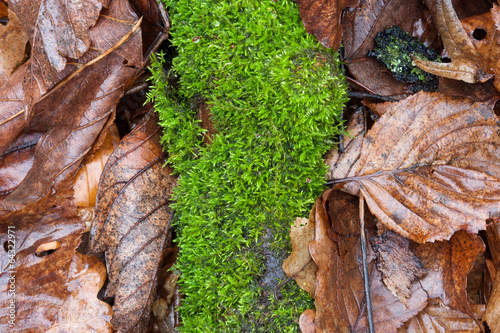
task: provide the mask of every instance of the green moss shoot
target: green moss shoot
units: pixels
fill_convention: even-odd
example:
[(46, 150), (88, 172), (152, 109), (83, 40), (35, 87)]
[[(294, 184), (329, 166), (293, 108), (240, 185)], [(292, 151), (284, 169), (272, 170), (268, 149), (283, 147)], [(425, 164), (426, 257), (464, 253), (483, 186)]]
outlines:
[[(313, 306), (310, 298), (292, 282), (281, 290), (282, 300), (275, 300), (268, 279), (271, 269), (281, 270), (281, 262), (274, 268), (270, 264), (269, 255), (282, 261), (290, 251), (289, 229), (296, 216), (307, 216), (316, 196), (322, 192), (326, 167), (323, 162), (323, 154), (335, 144), (334, 140), (342, 130), (340, 112), (348, 96), (344, 79), (340, 72), (337, 52), (323, 48), (315, 38), (305, 32), (295, 3), (290, 0), (236, 1), (215, 1), (164, 0), (172, 22), (171, 39), (178, 52), (169, 75), (164, 74), (162, 53), (153, 59), (152, 67), (154, 86), (148, 96), (154, 102), (164, 129), (163, 142), (169, 152), (169, 160), (180, 177), (174, 194), (175, 226), (181, 251), (175, 268), (181, 272), (180, 285), (184, 297), (180, 311), (183, 332), (298, 332), (298, 318), (302, 311)], [(196, 117), (200, 100), (209, 105), (217, 133), (209, 145), (203, 145), (203, 131)], [(168, 75), (180, 78), (175, 87), (168, 83)], [(275, 279), (273, 286), (281, 282)]]

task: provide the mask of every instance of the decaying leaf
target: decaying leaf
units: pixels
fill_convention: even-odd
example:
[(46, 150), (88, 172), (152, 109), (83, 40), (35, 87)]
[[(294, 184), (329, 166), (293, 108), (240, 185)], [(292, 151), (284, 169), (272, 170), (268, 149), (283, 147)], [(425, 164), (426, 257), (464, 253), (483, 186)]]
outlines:
[(0, 201), (14, 190), (24, 178), (33, 165), (34, 155), (36, 145), (42, 134), (38, 132), (24, 133), (12, 143), (7, 151), (0, 155)]
[(485, 315), (484, 313), (484, 318), (488, 325), (492, 333), (500, 333), (500, 281), (498, 271), (497, 272), (495, 281), (491, 297), (487, 305)]
[[(20, 205), (28, 203), (46, 195), (51, 186), (68, 177), (73, 176), (83, 158), (90, 150), (95, 140), (114, 111), (115, 103), (123, 95), (125, 83), (137, 74), (138, 69), (131, 66), (142, 64), (142, 51), (140, 31), (140, 22), (126, 0), (117, 0), (112, 2), (105, 15), (101, 15), (95, 26), (90, 31), (92, 49), (71, 66), (78, 68), (56, 86), (34, 106), (35, 117), (30, 121), (28, 129), (45, 132), (36, 149), (33, 167), (18, 187), (5, 199), (4, 206), (13, 203)], [(72, 107), (72, 116), (68, 117), (67, 113), (68, 107)]]
[(91, 34), (89, 30), (96, 22), (103, 6), (107, 7), (110, 0), (78, 0), (69, 2), (58, 0), (10, 0), (9, 8), (19, 17), (24, 30), (27, 34), (30, 42), (32, 53), (27, 70), (27, 75), (23, 83), (23, 88), (27, 94), (27, 98), (35, 101), (44, 94), (60, 80), (60, 73), (65, 69), (68, 59), (79, 59), (89, 48), (91, 44)]
[(0, 86), (1, 86), (17, 67), (19, 67), (27, 58), (26, 51), (26, 47), (28, 40), (22, 28), (16, 15), (11, 11), (9, 11), (9, 21), (6, 26), (0, 25)]
[(441, 34), (443, 42), (451, 59), (451, 63), (441, 63), (428, 61), (416, 58), (414, 60), (416, 65), (427, 72), (437, 75), (464, 81), (469, 83), (484, 82), (495, 76), (494, 86), (500, 90), (500, 70), (499, 62), (500, 50), (498, 43), (500, 36), (500, 8), (494, 4), (490, 12), (480, 15), (464, 19), (460, 21), (454, 10), (451, 0), (438, 0), (436, 4), (436, 16), (437, 26)]
[(427, 273), (418, 257), (409, 249), (410, 241), (394, 232), (390, 230), (385, 232), (380, 236), (373, 239), (374, 249), (377, 259), (377, 267), (382, 274), (384, 283), (387, 287), (401, 302), (406, 304), (411, 295), (410, 290), (414, 282), (419, 280), (427, 274)]
[[(0, 321), (0, 331), (7, 332), (78, 332), (84, 331), (95, 332), (111, 332), (110, 317), (110, 309), (108, 305), (99, 301), (96, 296), (105, 279), (105, 269), (97, 258), (75, 254), (76, 249), (80, 243), (83, 226), (77, 215), (72, 195), (72, 191), (67, 184), (51, 195), (28, 205), (23, 209), (9, 214), (0, 219), (0, 241), (3, 252), (15, 248), (16, 254), (13, 262), (6, 252), (0, 258), (1, 270)], [(16, 318), (14, 327), (9, 325), (9, 310), (10, 299), (8, 289), (14, 279), (16, 299)], [(36, 255), (37, 251), (45, 252), (45, 255)]]
[(303, 289), (307, 291), (310, 295), (314, 295), (314, 287), (317, 268), (309, 253), (308, 246), (310, 241), (314, 240), (314, 216), (312, 216), (308, 219), (304, 218), (297, 218), (294, 223), (295, 225), (291, 227), (290, 235), (292, 243), (292, 253), (283, 263), (283, 270), (289, 277), (294, 278), (298, 285)]
[[(315, 303), (316, 307), (315, 314), (308, 310), (300, 319), (301, 327), (305, 327), (312, 332), (311, 328), (313, 324), (317, 332), (363, 332), (367, 331), (366, 308), (362, 271), (362, 258), (359, 234), (359, 225), (350, 220), (340, 226), (334, 227), (335, 223), (330, 227), (329, 215), (340, 215), (347, 211), (352, 211), (353, 215), (358, 213), (356, 200), (352, 200), (350, 204), (343, 207), (341, 211), (327, 213), (325, 208), (328, 197), (318, 198), (315, 205), (315, 240), (310, 242), (309, 249), (312, 257), (318, 267), (316, 278)], [(406, 305), (400, 302), (383, 283), (381, 275), (374, 263), (374, 255), (370, 245), (368, 247), (368, 259), (370, 275), (370, 284), (375, 328), (384, 332), (393, 332), (407, 320), (411, 318), (424, 308), (427, 303), (427, 295), (418, 283), (414, 283), (411, 289), (411, 296), (408, 300)], [(374, 226), (372, 218), (368, 217), (367, 226), (369, 235), (374, 235)], [(332, 230), (334, 228), (343, 232), (339, 234)]]
[(170, 201), (170, 193), (175, 181), (169, 167), (163, 167), (165, 158), (160, 141), (160, 129), (156, 115), (152, 111), (152, 105), (147, 105), (151, 111), (131, 133), (124, 137), (107, 162), (101, 177), (97, 196), (96, 217), (91, 230), (91, 252), (106, 251), (106, 261), (110, 282), (106, 290), (106, 297), (115, 297), (113, 309), (113, 327), (120, 330), (142, 332), (147, 325), (156, 287), (156, 278), (161, 252), (167, 236), (171, 217), (169, 205)]
[(353, 7), (357, 5), (360, 0), (323, 0), (319, 1), (311, 0), (298, 0), (299, 12), (307, 32), (310, 34), (314, 34), (324, 47), (329, 47), (335, 49), (339, 49), (342, 38), (342, 27), (340, 23), (341, 14), (344, 9), (348, 7)]
[(421, 261), (428, 275), (419, 282), (430, 298), (440, 298), (444, 304), (454, 310), (470, 315), (471, 313), (466, 290), (467, 276), (473, 265), (477, 256), (484, 252), (485, 247), (483, 242), (479, 236), (472, 234), (468, 234), (464, 231), (459, 231), (453, 235), (449, 241), (421, 244), (414, 246), (413, 250), (416, 255)]
[[(421, 312), (416, 316), (407, 322), (406, 322), (404, 326), (398, 329), (398, 333), (453, 333), (459, 332), (462, 333), (478, 333), (482, 331), (475, 320), (468, 315), (455, 310), (449, 309), (438, 304), (430, 304)], [(472, 307), (474, 315), (480, 320), (484, 314), (485, 308), (484, 305), (473, 305)]]
[(408, 238), (421, 243), (450, 238), (457, 230), (466, 230), (471, 233), (485, 229), (487, 219), (499, 214), (500, 200), (500, 134), (496, 116), (488, 105), (465, 99), (450, 98), (440, 94), (422, 92), (396, 103), (387, 103), (369, 106), (378, 114), (384, 114), (364, 137), (360, 156), (345, 179), (337, 181), (347, 183), (354, 193), (357, 187), (363, 194), (371, 211), (383, 225)]

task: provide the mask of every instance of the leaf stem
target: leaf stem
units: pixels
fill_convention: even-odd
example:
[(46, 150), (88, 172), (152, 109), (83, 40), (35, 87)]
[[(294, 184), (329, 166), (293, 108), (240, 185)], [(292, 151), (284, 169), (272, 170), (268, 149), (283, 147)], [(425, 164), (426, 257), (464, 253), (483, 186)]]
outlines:
[(365, 293), (367, 313), (369, 333), (375, 333), (374, 326), (371, 301), (370, 292), (369, 277), (367, 261), (367, 247), (365, 231), (364, 218), (364, 198), (362, 193), (360, 191), (359, 202), (360, 226), (361, 240), (361, 244), (363, 264), (364, 279)]

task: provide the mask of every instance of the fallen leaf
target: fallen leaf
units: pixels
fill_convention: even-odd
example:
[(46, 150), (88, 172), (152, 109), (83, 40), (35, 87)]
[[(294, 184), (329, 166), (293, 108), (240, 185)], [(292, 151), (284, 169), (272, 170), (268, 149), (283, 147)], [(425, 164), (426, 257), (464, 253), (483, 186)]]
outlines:
[(497, 266), (500, 262), (500, 217), (491, 219), (487, 222), (489, 222), (486, 229), (486, 237), (489, 248), (494, 265)]
[[(452, 333), (456, 332), (467, 333), (479, 333), (481, 330), (473, 319), (468, 315), (455, 310), (448, 309), (436, 304), (430, 304), (421, 312), (418, 315), (406, 322), (404, 326), (398, 329), (397, 333)], [(476, 317), (480, 319), (484, 315), (485, 307), (484, 305), (472, 305), (473, 312)]]
[[(438, 0), (436, 4), (436, 16), (437, 26), (442, 36), (443, 43), (452, 61), (448, 63), (440, 63), (414, 58), (415, 64), (422, 69), (433, 74), (453, 79), (461, 80), (469, 83), (484, 82), (492, 78), (500, 69), (498, 62), (500, 55), (500, 49), (497, 45), (500, 37), (500, 8), (494, 4), (490, 12), (460, 20), (456, 14), (451, 0)], [(496, 88), (500, 91), (500, 78), (496, 78), (494, 82)]]
[[(79, 67), (48, 93), (34, 107), (35, 117), (30, 121), (28, 129), (46, 132), (36, 149), (33, 167), (18, 187), (4, 201), (4, 206), (15, 202), (19, 205), (26, 204), (46, 195), (50, 186), (74, 175), (83, 158), (90, 150), (95, 140), (114, 111), (115, 104), (123, 94), (125, 82), (136, 76), (138, 69), (132, 66), (142, 64), (142, 51), (140, 31), (140, 23), (126, 0), (117, 0), (112, 2), (109, 9), (102, 15), (90, 32), (92, 49), (79, 59), (80, 64), (70, 65)], [(72, 117), (67, 116), (68, 107), (72, 107)]]
[(483, 83), (470, 84), (462, 81), (450, 79), (443, 77), (439, 77), (439, 84), (438, 91), (446, 95), (464, 98), (468, 98), (472, 99), (477, 102), (482, 102), (486, 103), (490, 105), (494, 105), (500, 98), (500, 93), (495, 87), (492, 81), (488, 81)]
[(423, 243), (450, 238), (457, 230), (466, 230), (472, 233), (486, 228), (486, 219), (499, 213), (500, 193), (500, 139), (497, 119), (488, 105), (465, 99), (452, 98), (439, 94), (422, 92), (396, 103), (370, 104), (371, 109), (382, 116), (364, 137), (360, 156), (345, 179), (334, 182), (348, 184), (352, 189), (358, 187), (364, 196), (371, 211), (385, 227), (417, 242)]
[(9, 0), (9, 7), (18, 17), (28, 37), (32, 52), (23, 86), (29, 100), (24, 102), (29, 105), (43, 95), (61, 79), (60, 74), (65, 68), (68, 59), (79, 59), (91, 46), (91, 34), (89, 30), (96, 22), (103, 6), (107, 8), (109, 0), (78, 0), (69, 2), (60, 0)]
[(166, 159), (160, 143), (160, 128), (157, 117), (152, 110), (152, 105), (148, 105), (150, 112), (132, 132), (124, 137), (106, 163), (100, 182), (97, 196), (96, 217), (91, 230), (91, 240), (90, 247), (92, 252), (106, 251), (106, 261), (110, 281), (106, 290), (106, 297), (115, 297), (113, 309), (113, 327), (118, 330), (143, 332), (148, 322), (151, 308), (154, 298), (158, 268), (162, 250), (167, 236), (171, 218), (170, 207), (170, 193), (175, 181), (170, 167), (163, 167)]
[[(11, 300), (5, 296), (0, 298), (2, 304), (0, 329), (5, 332), (45, 332), (50, 333), (63, 332), (67, 333), (90, 332), (101, 333), (114, 332), (111, 323), (111, 306), (97, 299), (97, 294), (105, 281), (106, 273), (104, 265), (94, 256), (76, 253), (66, 265), (59, 267), (52, 265), (53, 272), (46, 279), (28, 280), (16, 277), (15, 281), (16, 287), (16, 317), (14, 326), (10, 326), (8, 320), (8, 308), (7, 303)], [(6, 287), (11, 274), (7, 272), (0, 275), (0, 280), (2, 284), (2, 294), (7, 295)]]
[(298, 0), (299, 12), (307, 32), (310, 34), (314, 34), (324, 47), (338, 49), (342, 39), (342, 27), (340, 23), (341, 14), (344, 9), (348, 7), (353, 7), (357, 5), (360, 0), (323, 0), (319, 1), (311, 0)]
[(344, 57), (350, 73), (354, 78), (372, 93), (399, 99), (403, 99), (411, 94), (409, 85), (395, 79), (391, 72), (374, 59), (367, 56), (368, 51), (374, 49), (374, 39), (378, 33), (397, 25), (410, 34), (422, 41), (425, 45), (434, 47), (438, 46), (438, 35), (429, 11), (421, 0), (361, 0), (358, 6), (345, 10), (342, 20), (344, 51)]
[(75, 203), (78, 208), (88, 207), (95, 207), (97, 191), (100, 177), (107, 160), (119, 143), (120, 142), (117, 126), (113, 124), (105, 131), (103, 141), (99, 148), (88, 159), (82, 163), (82, 167), (78, 171), (75, 177)]
[(351, 117), (346, 127), (346, 131), (349, 135), (344, 135), (343, 140), (343, 151), (341, 155), (338, 148), (334, 148), (330, 150), (325, 158), (325, 164), (329, 166), (329, 169), (327, 175), (327, 179), (338, 179), (345, 178), (350, 172), (352, 167), (360, 156), (360, 149), (363, 141), (363, 137), (366, 131), (366, 126), (365, 115), (362, 108), (359, 108)]
[(308, 251), (309, 242), (314, 239), (314, 220), (312, 216), (310, 219), (302, 218), (296, 218), (295, 222), (290, 231), (290, 236), (292, 243), (292, 253), (283, 263), (283, 270), (289, 277), (293, 278), (300, 287), (308, 292), (311, 296), (314, 295), (314, 287), (317, 268)]
[(1, 47), (0, 58), (0, 87), (2, 85), (15, 69), (27, 60), (26, 47), (28, 40), (21, 26), (17, 17), (14, 12), (9, 11), (9, 20), (7, 25), (0, 25), (0, 43)]
[(410, 241), (394, 232), (390, 230), (385, 232), (381, 235), (372, 239), (373, 246), (377, 259), (377, 267), (382, 274), (384, 283), (387, 287), (402, 303), (406, 304), (411, 295), (410, 290), (414, 282), (419, 280), (427, 274), (427, 273), (418, 257), (410, 250)]
[(500, 280), (498, 277), (498, 270), (497, 272), (497, 278), (495, 279), (494, 286), (492, 292), (491, 297), (486, 307), (486, 311), (484, 315), (484, 319), (488, 325), (489, 328), (492, 333), (500, 333)]
[(0, 155), (0, 201), (14, 190), (24, 178), (33, 165), (34, 155), (36, 145), (42, 134), (39, 132), (33, 132), (29, 133), (23, 134), (12, 143), (7, 151)]
[[(316, 332), (363, 332), (367, 330), (366, 309), (364, 288), (362, 272), (362, 258), (359, 234), (359, 224), (347, 220), (339, 229), (343, 229), (341, 234), (333, 233), (338, 237), (338, 241), (334, 241), (331, 237), (329, 216), (336, 215), (341, 219), (341, 215), (346, 211), (351, 211), (353, 216), (359, 214), (356, 200), (348, 200), (349, 204), (339, 211), (327, 213), (325, 208), (326, 202), (329, 198), (324, 196), (317, 199), (315, 206), (315, 240), (310, 242), (309, 249), (312, 257), (318, 267), (316, 278), (315, 300), (316, 310), (313, 316), (310, 310), (300, 319), (301, 325), (310, 328), (310, 321), (314, 320)], [(406, 321), (411, 318), (423, 309), (427, 303), (427, 295), (418, 283), (414, 283), (411, 289), (411, 296), (406, 305), (400, 302), (383, 283), (381, 275), (374, 263), (374, 253), (368, 243), (368, 257), (370, 289), (375, 328), (378, 332), (382, 326), (384, 332), (393, 332)], [(373, 218), (367, 216), (367, 235), (374, 235), (374, 229)], [(332, 220), (332, 226), (336, 225)]]
[(449, 241), (421, 244), (415, 246), (413, 250), (416, 255), (421, 261), (428, 275), (420, 281), (422, 288), (426, 291), (430, 298), (440, 298), (444, 304), (454, 310), (470, 315), (472, 314), (470, 309), (466, 290), (467, 280), (467, 276), (473, 265), (478, 255), (484, 252), (485, 246), (479, 235), (469, 234), (462, 230), (455, 233)]

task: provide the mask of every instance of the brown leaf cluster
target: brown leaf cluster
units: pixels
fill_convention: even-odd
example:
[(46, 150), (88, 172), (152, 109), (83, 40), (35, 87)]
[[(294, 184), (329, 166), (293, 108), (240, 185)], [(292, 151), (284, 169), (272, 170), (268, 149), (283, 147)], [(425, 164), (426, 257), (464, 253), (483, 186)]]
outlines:
[[(163, 251), (171, 241), (169, 194), (175, 180), (170, 174), (171, 170), (163, 167), (165, 157), (159, 142), (159, 127), (150, 106), (137, 114), (143, 118), (131, 133), (121, 140), (114, 121), (117, 104), (146, 66), (150, 56), (167, 36), (169, 25), (164, 9), (154, 0), (78, 0), (69, 2), (57, 0), (11, 0), (7, 5), (0, 1), (0, 23), (1, 56), (0, 54), (0, 240), (4, 253), (1, 257), (0, 332), (83, 332), (144, 331), (151, 326), (150, 314), (153, 301), (158, 298), (156, 284), (167, 255), (176, 256)], [(93, 250), (106, 251), (106, 259), (84, 254), (89, 249), (89, 231), (97, 204), (98, 214), (92, 231), (99, 234), (98, 239), (90, 238)], [(103, 286), (107, 297), (115, 297), (113, 306), (100, 300)], [(170, 279), (171, 290), (176, 288), (176, 280)], [(166, 286), (165, 278), (162, 274), (160, 282)], [(108, 199), (109, 207), (102, 205)], [(105, 285), (107, 271), (109, 280)]]

